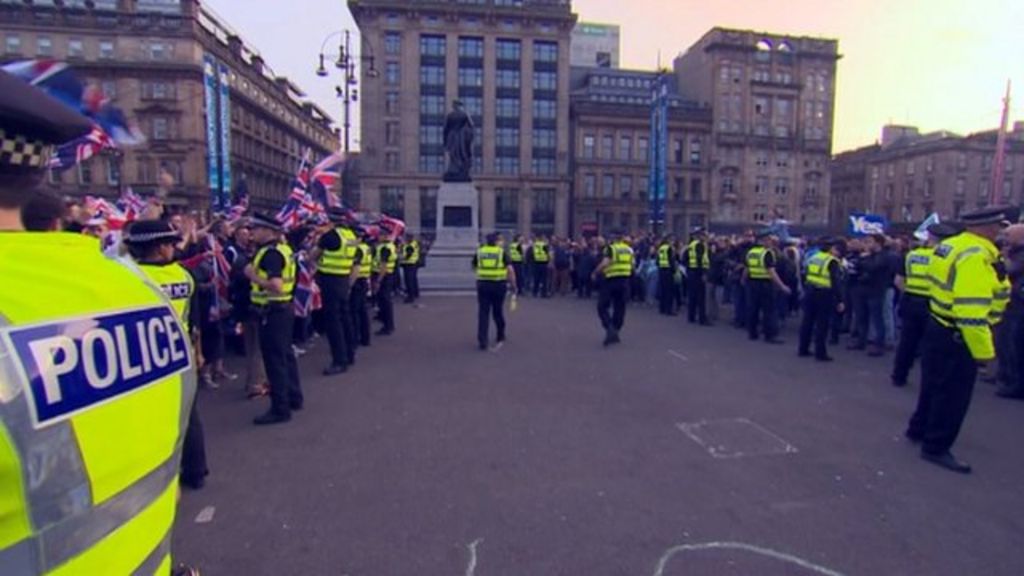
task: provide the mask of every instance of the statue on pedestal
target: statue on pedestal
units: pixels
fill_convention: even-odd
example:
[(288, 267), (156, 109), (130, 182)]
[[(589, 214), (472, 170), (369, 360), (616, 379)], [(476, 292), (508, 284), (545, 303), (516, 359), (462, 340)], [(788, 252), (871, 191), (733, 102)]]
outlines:
[(448, 159), (448, 166), (443, 178), (443, 182), (472, 182), (470, 172), (473, 162), (473, 151), (474, 127), (471, 117), (465, 112), (463, 103), (455, 99), (452, 110), (446, 117), (443, 134), (444, 144)]

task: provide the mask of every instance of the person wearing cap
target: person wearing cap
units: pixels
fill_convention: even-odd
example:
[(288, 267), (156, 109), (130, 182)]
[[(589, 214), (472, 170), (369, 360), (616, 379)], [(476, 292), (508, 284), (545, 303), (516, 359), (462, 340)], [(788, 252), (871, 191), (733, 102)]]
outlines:
[(999, 362), (1005, 376), (996, 393), (999, 397), (1011, 399), (1024, 399), (1024, 224), (1014, 224), (1005, 230), (1003, 236), (1004, 243), (1003, 255), (1011, 285), (1010, 299), (1005, 313), (1002, 329), (1004, 333), (1004, 348), (999, 355)]
[(828, 354), (826, 342), (834, 315), (844, 313), (842, 268), (841, 260), (845, 252), (845, 244), (839, 239), (830, 239), (823, 242), (820, 250), (808, 259), (805, 280), (807, 288), (803, 303), (803, 315), (800, 328), (798, 352), (799, 357), (811, 357), (810, 348), (813, 334), (814, 358), (821, 362), (829, 362), (833, 360)]
[(477, 337), (479, 349), (486, 352), (489, 345), (489, 323), (492, 316), (496, 327), (496, 342), (495, 349), (499, 349), (503, 344), (506, 336), (504, 313), (504, 302), (510, 285), (513, 293), (516, 293), (516, 276), (503, 247), (503, 241), (499, 233), (489, 233), (486, 238), (486, 243), (479, 247), (473, 259), (473, 265), (476, 271), (478, 304), (478, 326)]
[(674, 276), (677, 265), (676, 253), (674, 247), (674, 236), (668, 234), (662, 238), (657, 247), (657, 258), (658, 284), (657, 295), (659, 306), (659, 313), (668, 316), (674, 315), (675, 290), (674, 281)]
[(38, 187), (53, 148), (91, 132), (91, 121), (33, 86), (0, 71), (0, 279), (0, 339), (10, 345), (0, 357), (0, 388), (8, 392), (0, 402), (0, 572), (7, 574), (168, 574), (171, 563), (169, 550), (175, 515), (181, 445), (196, 389), (197, 377), (186, 329), (163, 292), (133, 265), (103, 256), (96, 238), (81, 234), (24, 232), (19, 211)]
[(704, 326), (709, 326), (706, 303), (706, 274), (710, 267), (710, 253), (707, 241), (707, 235), (704, 227), (695, 227), (691, 233), (691, 240), (685, 251), (686, 276), (688, 299), (687, 298), (688, 323), (693, 324), (698, 322)]
[(392, 299), (393, 295), (396, 269), (398, 258), (398, 251), (392, 238), (386, 237), (376, 246), (375, 260), (377, 267), (377, 301), (379, 318), (383, 325), (375, 334), (383, 336), (391, 335), (395, 329), (394, 311)]
[(593, 279), (603, 278), (600, 285), (600, 291), (597, 307), (599, 317), (605, 332), (604, 347), (621, 342), (619, 336), (624, 324), (630, 279), (634, 268), (634, 253), (621, 232), (613, 232), (611, 243), (605, 248), (603, 258), (593, 273)]
[(292, 297), (296, 279), (296, 264), (292, 250), (282, 238), (283, 227), (272, 217), (257, 213), (251, 219), (252, 237), (258, 248), (252, 262), (244, 270), (251, 283), (251, 301), (260, 320), (260, 347), (270, 386), (271, 407), (266, 413), (254, 419), (255, 425), (269, 425), (290, 421), (293, 411), (302, 409), (304, 400), (300, 382), (298, 367), (292, 343), (295, 318)]
[(782, 344), (778, 337), (777, 307), (775, 295), (777, 290), (789, 295), (791, 291), (781, 280), (776, 270), (777, 256), (776, 252), (777, 238), (770, 229), (763, 229), (757, 235), (758, 244), (753, 247), (746, 253), (743, 280), (746, 286), (747, 329), (749, 340), (758, 340), (760, 322), (766, 342), (774, 344)]
[(371, 279), (375, 269), (373, 254), (373, 249), (370, 243), (372, 237), (367, 230), (360, 231), (355, 262), (358, 267), (356, 274), (356, 279), (352, 289), (351, 300), (353, 331), (355, 339), (359, 345), (366, 347), (371, 345), (371, 324), (369, 308), (369, 302), (372, 295)]
[(508, 253), (509, 261), (515, 273), (516, 281), (517, 294), (522, 295), (526, 284), (525, 265), (525, 256), (526, 254), (522, 235), (516, 235), (513, 239), (512, 243), (508, 245)]
[(969, 406), (979, 367), (987, 371), (995, 357), (991, 317), (995, 300), (1001, 287), (996, 268), (1000, 255), (994, 243), (1005, 223), (1005, 208), (993, 207), (964, 214), (961, 218), (966, 230), (943, 241), (936, 247), (930, 260), (928, 272), (931, 288), (929, 294), (930, 320), (926, 328), (922, 349), (922, 383), (917, 406), (905, 434), (910, 440), (921, 443), (921, 455), (925, 460), (958, 473), (971, 473), (971, 466), (956, 459), (950, 451), (958, 436)]
[(905, 258), (904, 267), (896, 275), (895, 284), (902, 294), (899, 306), (901, 325), (900, 338), (895, 357), (891, 380), (892, 384), (897, 387), (906, 386), (909, 373), (920, 351), (920, 347), (929, 319), (929, 296), (931, 285), (928, 275), (932, 254), (936, 245), (941, 241), (955, 234), (956, 230), (947, 224), (933, 224), (928, 228), (922, 243), (908, 252)]
[(533, 277), (533, 297), (549, 297), (549, 286), (548, 279), (551, 256), (550, 247), (546, 239), (543, 235), (538, 235), (533, 240), (532, 247)]
[(325, 376), (344, 373), (350, 364), (354, 363), (356, 346), (350, 303), (350, 292), (360, 270), (355, 266), (358, 238), (347, 225), (348, 213), (333, 207), (327, 214), (332, 225), (321, 234), (311, 255), (312, 259), (317, 262), (317, 281), (323, 292), (322, 303), (322, 317), (324, 329), (328, 340), (332, 359), (331, 364), (322, 371)]
[(406, 234), (405, 238), (405, 242), (402, 247), (401, 266), (406, 295), (403, 303), (414, 304), (419, 298), (418, 270), (421, 264), (421, 246), (419, 240), (411, 234)]

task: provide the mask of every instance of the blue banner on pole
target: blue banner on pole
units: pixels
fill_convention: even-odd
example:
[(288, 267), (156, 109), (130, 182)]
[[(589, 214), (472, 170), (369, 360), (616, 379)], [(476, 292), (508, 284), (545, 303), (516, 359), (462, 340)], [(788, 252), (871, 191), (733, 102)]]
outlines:
[(650, 220), (655, 229), (665, 220), (664, 204), (666, 196), (667, 165), (668, 99), (668, 88), (664, 75), (659, 75), (652, 86), (651, 101), (651, 127), (649, 151), (649, 164), (648, 191), (650, 206)]
[(220, 92), (219, 123), (221, 182), (220, 208), (225, 210), (230, 206), (233, 181), (231, 167), (231, 119), (230, 96), (230, 75), (228, 67), (220, 62), (219, 67), (219, 86)]
[(884, 217), (879, 215), (863, 213), (852, 213), (849, 217), (849, 231), (852, 236), (864, 236), (885, 233), (888, 223)]
[(217, 86), (218, 74), (216, 60), (209, 54), (204, 54), (203, 61), (205, 109), (207, 155), (208, 181), (212, 208), (217, 209), (219, 203), (221, 186), (218, 147), (219, 142), (217, 124), (218, 112), (217, 99), (218, 93)]

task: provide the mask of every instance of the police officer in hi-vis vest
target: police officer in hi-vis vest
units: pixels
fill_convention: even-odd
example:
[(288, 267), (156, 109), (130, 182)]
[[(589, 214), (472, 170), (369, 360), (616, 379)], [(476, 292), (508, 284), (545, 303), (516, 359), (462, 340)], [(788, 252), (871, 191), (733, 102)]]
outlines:
[(776, 251), (777, 237), (769, 228), (757, 233), (759, 243), (748, 251), (745, 258), (746, 264), (742, 277), (746, 288), (746, 304), (748, 308), (747, 328), (749, 340), (758, 340), (759, 320), (762, 326), (766, 342), (774, 344), (780, 344), (778, 337), (778, 325), (776, 295), (776, 290), (788, 295), (791, 291), (781, 280), (776, 270), (777, 255)]
[(381, 240), (376, 247), (375, 260), (377, 267), (377, 301), (379, 317), (383, 325), (381, 329), (376, 332), (377, 335), (385, 336), (393, 333), (395, 329), (393, 295), (398, 257), (398, 251), (392, 238), (388, 237)]
[(404, 302), (410, 304), (414, 304), (419, 298), (418, 271), (421, 260), (421, 246), (419, 240), (411, 235), (407, 234), (405, 238), (406, 241), (402, 248), (401, 266), (406, 294)]
[(549, 286), (548, 279), (551, 256), (550, 247), (546, 239), (543, 235), (535, 237), (532, 244), (533, 280), (534, 280), (532, 293), (534, 297), (549, 297)]
[(357, 267), (356, 276), (351, 295), (353, 331), (357, 342), (362, 346), (370, 346), (371, 340), (370, 299), (372, 295), (371, 278), (375, 270), (373, 250), (369, 243), (370, 235), (364, 230), (360, 230), (355, 265)]
[[(166, 295), (133, 264), (105, 258), (95, 237), (69, 233), (30, 233), (22, 231), (19, 210), (37, 188), (54, 146), (90, 133), (91, 122), (48, 95), (0, 71), (0, 449), (0, 573), (7, 575), (72, 574), (171, 574), (170, 543), (175, 514), (181, 446), (198, 381), (187, 332)], [(175, 573), (193, 574), (183, 567)]]
[(686, 248), (684, 261), (687, 270), (688, 320), (690, 324), (699, 322), (702, 326), (709, 326), (706, 303), (706, 276), (710, 267), (710, 254), (706, 230), (702, 227), (696, 227), (691, 234), (691, 241)]
[(526, 280), (524, 264), (526, 255), (522, 235), (517, 235), (513, 238), (513, 242), (508, 247), (508, 257), (516, 278), (516, 293), (522, 296)]
[(251, 283), (251, 301), (260, 320), (260, 347), (271, 391), (271, 407), (265, 414), (254, 419), (255, 425), (266, 425), (286, 422), (291, 419), (292, 412), (303, 408), (303, 394), (301, 388), (297, 363), (292, 346), (294, 315), (292, 297), (296, 279), (296, 263), (291, 249), (282, 238), (283, 228), (274, 218), (263, 214), (254, 214), (250, 221), (253, 241), (259, 247), (251, 263), (246, 267), (245, 272)]
[(322, 291), (322, 318), (332, 357), (331, 364), (322, 371), (325, 376), (344, 373), (349, 365), (354, 363), (356, 346), (352, 317), (350, 295), (359, 271), (354, 264), (359, 240), (348, 226), (348, 212), (333, 207), (327, 214), (332, 226), (321, 235), (310, 257), (317, 262), (317, 281)]
[[(599, 317), (606, 334), (603, 344), (607, 346), (620, 342), (619, 334), (624, 324), (627, 300), (629, 293), (629, 282), (633, 273), (634, 261), (634, 253), (621, 232), (613, 232), (612, 242), (605, 248), (603, 258), (593, 274), (593, 279), (603, 278), (600, 284), (600, 293), (597, 306)], [(609, 307), (613, 311), (609, 315)]]
[(909, 373), (919, 352), (929, 318), (929, 298), (931, 285), (928, 274), (932, 253), (936, 245), (943, 240), (957, 233), (957, 229), (945, 224), (934, 224), (927, 229), (928, 238), (924, 243), (908, 252), (904, 261), (904, 268), (896, 272), (895, 283), (902, 293), (899, 306), (899, 312), (901, 321), (900, 338), (895, 357), (891, 380), (893, 385), (899, 387), (906, 386)]
[(830, 239), (822, 242), (819, 251), (808, 260), (805, 281), (806, 291), (804, 295), (803, 310), (799, 336), (798, 355), (802, 357), (811, 357), (810, 349), (813, 335), (814, 356), (818, 361), (829, 362), (834, 359), (828, 355), (826, 343), (828, 334), (834, 317), (844, 312), (843, 274), (841, 261), (846, 251), (845, 242), (839, 239)]
[(488, 350), (489, 338), (489, 318), (493, 316), (496, 328), (496, 348), (500, 348), (505, 340), (504, 302), (510, 285), (513, 293), (516, 293), (516, 279), (515, 272), (507, 258), (500, 235), (496, 233), (489, 233), (486, 238), (486, 243), (479, 248), (473, 260), (473, 265), (476, 271), (477, 279), (478, 311), (478, 330), (477, 334), (479, 349), (483, 351)]
[(971, 473), (971, 466), (955, 458), (950, 451), (958, 436), (969, 406), (979, 368), (990, 369), (995, 357), (992, 326), (999, 318), (1006, 294), (997, 272), (999, 253), (994, 242), (1005, 225), (1007, 207), (994, 207), (963, 214), (960, 220), (967, 230), (941, 242), (933, 251), (927, 270), (930, 282), (929, 301), (930, 316), (922, 346), (922, 381), (917, 408), (910, 421), (905, 434), (910, 440), (921, 443), (921, 458), (957, 473)]
[(676, 253), (674, 247), (674, 236), (666, 235), (662, 239), (657, 248), (658, 289), (657, 293), (659, 305), (659, 313), (663, 315), (674, 315), (675, 290), (674, 275), (677, 269)]
[[(200, 313), (194, 279), (189, 271), (174, 261), (176, 246), (182, 239), (181, 234), (169, 222), (161, 220), (140, 220), (131, 224), (124, 232), (123, 241), (141, 271), (155, 283), (166, 295), (190, 335), (194, 350), (201, 350), (199, 329)], [(198, 412), (198, 395), (196, 396), (188, 422), (183, 448), (180, 481), (183, 486), (193, 489), (201, 489), (208, 474), (203, 427)]]

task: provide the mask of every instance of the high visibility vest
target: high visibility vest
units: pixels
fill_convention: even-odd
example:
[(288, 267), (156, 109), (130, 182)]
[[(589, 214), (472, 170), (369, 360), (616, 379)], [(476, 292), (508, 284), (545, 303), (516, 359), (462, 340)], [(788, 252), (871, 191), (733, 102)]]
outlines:
[(402, 266), (411, 266), (418, 265), (420, 258), (420, 245), (417, 240), (413, 240), (403, 248), (403, 253)]
[(360, 242), (357, 247), (358, 250), (361, 255), (358, 278), (363, 279), (369, 279), (375, 269), (373, 253), (369, 245), (363, 242)]
[(614, 242), (610, 245), (611, 253), (611, 263), (604, 271), (605, 277), (609, 279), (616, 278), (628, 277), (632, 275), (634, 253), (631, 247), (627, 244), (623, 242)]
[(1009, 278), (1005, 277), (1000, 280), (997, 275), (997, 286), (993, 296), (993, 304), (989, 316), (990, 324), (994, 326), (1002, 321), (1004, 313), (1009, 305), (1012, 287)]
[(671, 246), (668, 244), (663, 244), (658, 247), (658, 268), (663, 269), (671, 269)]
[(810, 286), (821, 289), (832, 289), (832, 280), (830, 270), (832, 263), (838, 260), (827, 252), (819, 251), (810, 258), (807, 263), (807, 270), (806, 281)]
[(6, 575), (168, 574), (171, 566), (169, 548), (176, 507), (180, 450), (197, 383), (186, 330), (160, 289), (130, 266), (102, 256), (98, 240), (80, 234), (7, 232), (0, 237), (0, 336), (6, 350), (0, 357), (0, 523), (0, 572)]
[(296, 264), (292, 250), (287, 244), (282, 242), (275, 245), (263, 246), (256, 254), (252, 264), (258, 277), (262, 280), (269, 280), (269, 275), (259, 267), (263, 258), (271, 248), (275, 249), (284, 257), (285, 263), (281, 278), (283, 283), (282, 293), (278, 294), (268, 292), (255, 283), (251, 284), (251, 303), (258, 306), (270, 303), (282, 303), (291, 301), (296, 281)]
[(509, 260), (514, 263), (520, 263), (524, 261), (523, 255), (522, 244), (514, 243), (510, 245), (508, 250), (509, 254)]
[(483, 245), (478, 249), (476, 257), (476, 272), (478, 280), (487, 281), (503, 281), (507, 280), (507, 267), (505, 263), (504, 252), (500, 246)]
[(350, 275), (353, 267), (358, 243), (358, 239), (352, 231), (346, 228), (334, 228), (327, 234), (336, 234), (339, 240), (339, 249), (323, 251), (319, 259), (317, 269), (321, 274), (346, 276)]
[[(706, 244), (698, 240), (692, 240), (687, 247), (688, 253), (688, 269), (701, 269), (706, 270), (710, 268), (709, 250)], [(696, 247), (701, 246), (703, 247), (703, 252), (700, 260), (698, 263)]]
[(166, 265), (144, 264), (139, 264), (140, 270), (156, 284), (162, 290), (187, 330), (190, 331), (189, 320), (189, 305), (195, 289), (194, 281), (190, 273), (177, 263), (171, 263)]
[(994, 266), (999, 257), (997, 248), (987, 239), (965, 231), (958, 235), (947, 239), (934, 249), (928, 271), (930, 286), (930, 310), (933, 317), (942, 325), (959, 330), (974, 359), (985, 360), (993, 358), (995, 353), (991, 328), (991, 320), (996, 298), (1004, 289), (997, 276)]
[(749, 250), (746, 256), (746, 264), (748, 271), (748, 277), (753, 280), (766, 280), (770, 279), (770, 274), (765, 263), (766, 257), (768, 253), (768, 249), (762, 246), (755, 246)]
[[(376, 255), (375, 259), (378, 265), (384, 265), (386, 274), (394, 274), (396, 267), (398, 258), (396, 248), (394, 242), (383, 242), (377, 246)], [(388, 249), (390, 253), (386, 261), (383, 257), (383, 249)]]
[(534, 263), (545, 263), (549, 262), (549, 256), (547, 250), (547, 243), (542, 241), (534, 241), (532, 249), (533, 249)]
[(908, 253), (905, 259), (905, 275), (906, 281), (904, 287), (905, 292), (912, 295), (924, 297), (928, 297), (931, 285), (928, 274), (933, 249), (929, 248), (916, 248)]

